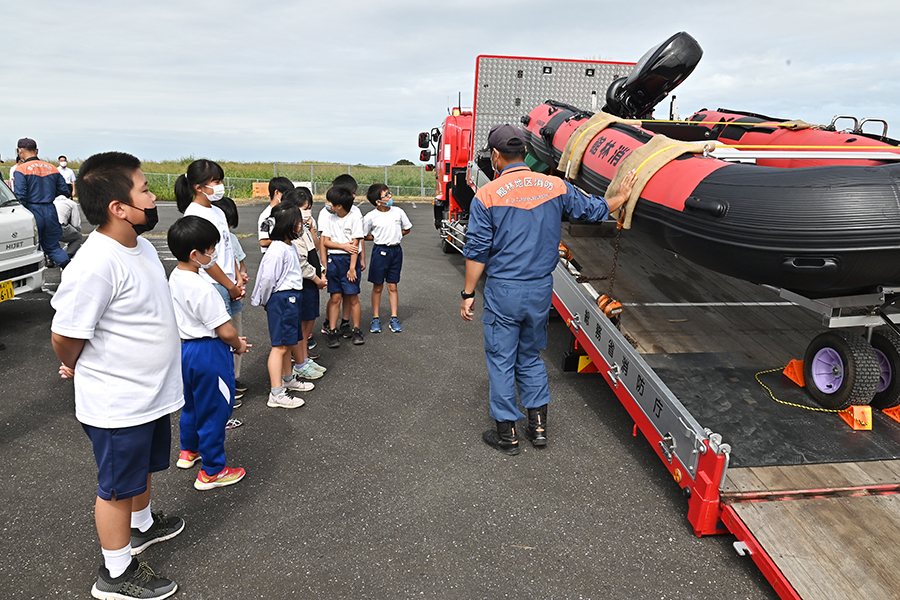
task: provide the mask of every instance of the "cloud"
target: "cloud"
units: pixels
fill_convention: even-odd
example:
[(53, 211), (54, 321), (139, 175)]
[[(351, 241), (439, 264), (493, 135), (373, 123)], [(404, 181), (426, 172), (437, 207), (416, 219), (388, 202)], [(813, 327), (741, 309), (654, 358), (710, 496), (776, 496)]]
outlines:
[(43, 152), (81, 157), (114, 148), (133, 152), (146, 159), (164, 159), (190, 155), (246, 160), (280, 161), (322, 160), (383, 164), (417, 156), (416, 134), (439, 124), (460, 92), (464, 106), (472, 103), (476, 55), (485, 54), (635, 61), (649, 48), (681, 29), (690, 32), (704, 48), (705, 56), (692, 76), (675, 92), (683, 115), (704, 107), (721, 106), (822, 123), (838, 112), (887, 118), (900, 128), (900, 109), (896, 108), (899, 43), (890, 35), (878, 40), (865, 25), (898, 21), (900, 3), (865, 0), (853, 4), (854, 28), (840, 27), (848, 18), (846, 4), (832, 0), (792, 3), (761, 0), (732, 16), (698, 1), (676, 3), (647, 0), (637, 8), (576, 1), (559, 10), (544, 2), (528, 1), (502, 5), (471, 1), (431, 4), (403, 0), (376, 2), (214, 1), (130, 3), (96, 0), (90, 3), (15, 3), (5, 8), (0, 28), (0, 49), (8, 58), (4, 75), (7, 93), (0, 97), (0, 150), (25, 134), (37, 139)]

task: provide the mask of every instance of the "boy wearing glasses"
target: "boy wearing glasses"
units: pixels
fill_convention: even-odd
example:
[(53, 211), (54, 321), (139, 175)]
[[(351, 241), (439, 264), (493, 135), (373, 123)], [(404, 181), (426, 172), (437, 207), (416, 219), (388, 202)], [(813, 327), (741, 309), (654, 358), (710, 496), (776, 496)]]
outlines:
[(373, 284), (371, 301), (373, 317), (370, 328), (371, 333), (381, 333), (380, 312), (380, 303), (385, 281), (387, 282), (391, 312), (389, 327), (392, 332), (399, 333), (402, 329), (398, 316), (399, 299), (397, 285), (399, 283), (403, 257), (401, 243), (402, 238), (410, 232), (412, 225), (406, 214), (402, 209), (393, 206), (392, 194), (386, 184), (377, 183), (370, 186), (366, 194), (367, 198), (376, 208), (364, 216), (363, 223), (364, 239), (374, 241), (369, 267), (368, 281)]

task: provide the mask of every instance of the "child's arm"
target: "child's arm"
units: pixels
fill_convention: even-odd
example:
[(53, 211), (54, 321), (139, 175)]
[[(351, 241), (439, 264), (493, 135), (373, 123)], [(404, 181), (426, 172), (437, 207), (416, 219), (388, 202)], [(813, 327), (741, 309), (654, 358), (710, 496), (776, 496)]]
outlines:
[(232, 300), (236, 300), (242, 298), (244, 294), (243, 286), (232, 282), (220, 267), (216, 264), (209, 268), (206, 272), (218, 283), (227, 289)]
[(62, 363), (60, 370), (60, 375), (64, 378), (71, 378), (74, 373), (74, 369), (78, 359), (84, 347), (86, 340), (82, 339), (66, 337), (55, 333), (51, 333), (51, 340), (54, 351)]
[(322, 235), (322, 244), (324, 248), (340, 249), (352, 254), (359, 252), (358, 245), (353, 242), (343, 243), (334, 242), (329, 236)]
[(243, 260), (239, 262), (239, 272), (243, 281), (245, 285), (249, 282), (249, 276), (244, 262)]
[(246, 343), (246, 337), (239, 337), (231, 321), (227, 321), (214, 329), (219, 338), (233, 348), (235, 354), (241, 354), (247, 352), (252, 345)]
[[(357, 278), (356, 275), (356, 267), (357, 259), (361, 255), (355, 252), (350, 254), (350, 267), (347, 274), (348, 280), (351, 282), (355, 282)], [(361, 241), (359, 238), (355, 238), (349, 243), (354, 246)]]
[(401, 230), (402, 235), (405, 236), (412, 230), (410, 229), (405, 229)]
[(365, 246), (364, 239), (360, 237), (359, 242), (359, 247), (358, 251), (360, 256), (360, 266), (361, 270), (365, 270), (366, 267), (365, 262)]

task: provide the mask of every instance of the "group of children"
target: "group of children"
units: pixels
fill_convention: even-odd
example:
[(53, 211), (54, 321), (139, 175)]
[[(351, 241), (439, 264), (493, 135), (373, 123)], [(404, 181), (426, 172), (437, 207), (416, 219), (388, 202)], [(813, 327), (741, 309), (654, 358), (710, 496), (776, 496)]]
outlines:
[[(245, 476), (244, 469), (225, 466), (225, 430), (241, 424), (231, 416), (247, 386), (240, 381), (241, 357), (250, 347), (242, 333), (242, 302), (249, 280), (241, 245), (230, 229), (239, 225), (236, 205), (224, 195), (223, 168), (209, 160), (195, 160), (175, 182), (177, 206), (182, 215), (167, 231), (167, 243), (178, 264), (167, 280), (155, 248), (139, 235), (153, 229), (158, 220), (155, 203), (137, 158), (124, 153), (110, 152), (93, 156), (83, 163), (77, 182), (84, 215), (96, 228), (65, 272), (52, 304), (56, 311), (51, 329), (53, 346), (62, 363), (60, 375), (75, 381), (76, 416), (91, 440), (99, 472), (95, 518), (104, 558), (92, 595), (97, 598), (165, 598), (176, 592), (178, 585), (133, 558), (149, 546), (178, 535), (185, 527), (183, 518), (150, 512), (150, 474), (168, 468), (171, 437), (170, 415), (181, 407), (179, 468), (202, 464), (193, 486), (201, 491), (234, 484)], [(383, 183), (370, 186), (366, 197), (376, 208), (364, 217), (354, 203), (357, 183), (348, 174), (334, 181), (317, 223), (312, 219), (313, 195), (282, 177), (269, 182), (270, 204), (258, 219), (259, 241), (263, 254), (250, 302), (266, 310), (271, 347), (267, 363), (270, 385), (267, 406), (294, 409), (305, 402), (289, 393), (310, 391), (326, 371), (311, 355), (313, 326), (319, 315), (319, 290), (328, 289), (327, 332), (329, 348), (339, 347), (342, 335), (361, 345), (359, 284), (365, 257), (364, 239), (374, 242), (368, 280), (373, 283), (371, 333), (381, 332), (379, 306), (385, 282), (388, 286), (391, 310), (390, 330), (400, 332), (397, 285), (402, 265), (401, 239), (412, 227), (404, 211), (393, 206), (390, 191)]]

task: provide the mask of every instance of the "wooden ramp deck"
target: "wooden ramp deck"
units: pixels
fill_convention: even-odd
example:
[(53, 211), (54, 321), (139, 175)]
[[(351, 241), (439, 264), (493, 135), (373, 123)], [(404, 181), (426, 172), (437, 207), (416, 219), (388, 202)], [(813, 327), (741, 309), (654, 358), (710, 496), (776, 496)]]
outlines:
[[(900, 552), (900, 495), (893, 493), (870, 495), (869, 491), (896, 490), (900, 481), (900, 460), (735, 469), (728, 472), (721, 497), (753, 533), (754, 537), (804, 600), (862, 599), (871, 600), (888, 600), (900, 597), (900, 570), (896, 567)], [(754, 496), (761, 498), (769, 496), (769, 500), (734, 502)], [(784, 500), (787, 495), (795, 499)]]

